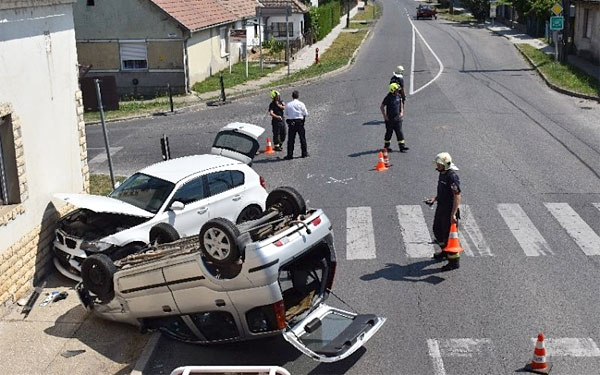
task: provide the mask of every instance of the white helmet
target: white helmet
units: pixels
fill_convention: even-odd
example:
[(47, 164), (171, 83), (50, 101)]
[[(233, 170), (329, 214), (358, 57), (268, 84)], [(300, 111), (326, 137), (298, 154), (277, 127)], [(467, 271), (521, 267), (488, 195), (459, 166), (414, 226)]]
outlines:
[(404, 69), (405, 68), (401, 65), (399, 65), (398, 67), (397, 65), (395, 72), (394, 70), (394, 75), (398, 76), (402, 76)]
[(443, 165), (446, 171), (450, 169), (454, 170), (458, 170), (458, 167), (452, 162), (452, 158), (450, 154), (447, 152), (442, 152), (437, 154), (434, 160), (434, 163), (437, 164)]

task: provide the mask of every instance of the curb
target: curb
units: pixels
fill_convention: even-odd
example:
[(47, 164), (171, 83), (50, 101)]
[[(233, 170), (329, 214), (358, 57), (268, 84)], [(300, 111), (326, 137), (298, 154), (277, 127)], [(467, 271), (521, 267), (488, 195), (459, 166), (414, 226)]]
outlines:
[(538, 69), (537, 65), (522, 51), (517, 46), (517, 44), (514, 44), (515, 48), (522, 54), (529, 63), (530, 65), (534, 67), (537, 73), (541, 76), (543, 80), (548, 86), (554, 90), (563, 94), (584, 99), (592, 100), (600, 102), (600, 96), (593, 96), (579, 93), (565, 89), (555, 85), (556, 84), (551, 83), (542, 71)]
[(136, 362), (130, 375), (143, 375), (144, 371), (150, 360), (157, 346), (160, 339), (161, 335), (160, 331), (156, 331), (152, 333), (150, 338), (146, 344), (140, 356)]
[[(512, 43), (513, 45), (519, 52), (529, 63), (533, 67), (547, 85), (554, 90), (563, 94), (584, 99), (592, 100), (600, 102), (600, 96), (593, 96), (572, 91), (562, 88), (550, 82), (543, 72), (537, 68), (539, 67), (516, 45), (524, 43)], [(511, 40), (507, 36), (499, 32), (493, 30), (486, 26), (486, 28), (493, 33), (501, 36), (508, 40)]]

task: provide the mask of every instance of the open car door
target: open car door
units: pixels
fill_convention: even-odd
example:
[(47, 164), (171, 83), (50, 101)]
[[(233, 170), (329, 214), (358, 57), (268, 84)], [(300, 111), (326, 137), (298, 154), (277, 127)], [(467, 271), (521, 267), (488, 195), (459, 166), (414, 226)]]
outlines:
[(285, 339), (303, 353), (320, 362), (333, 362), (341, 360), (349, 356), (365, 344), (380, 328), (387, 319), (370, 314), (360, 315), (332, 307), (321, 303), (317, 308), (310, 313), (307, 317), (292, 327), (288, 327), (283, 333)]
[(235, 122), (227, 125), (220, 130), (216, 136), (215, 140), (211, 149), (211, 154), (220, 155), (241, 161), (246, 164), (251, 163), (260, 146), (258, 140), (259, 136), (266, 131), (262, 127), (252, 124)]

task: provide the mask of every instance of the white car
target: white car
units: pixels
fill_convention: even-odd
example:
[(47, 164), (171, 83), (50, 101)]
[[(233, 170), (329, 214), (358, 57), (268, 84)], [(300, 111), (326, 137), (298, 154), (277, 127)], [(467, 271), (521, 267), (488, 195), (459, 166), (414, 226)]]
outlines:
[(232, 342), (282, 334), (287, 341), (301, 352), (317, 361), (334, 362), (348, 357), (366, 343), (382, 326), (386, 319), (374, 314), (358, 314), (324, 304), (331, 291), (336, 270), (336, 260), (331, 222), (322, 209), (308, 209), (302, 196), (291, 187), (280, 187), (270, 192), (266, 200), (266, 211), (260, 218), (236, 225), (225, 218), (214, 218), (204, 224), (198, 234), (169, 243), (153, 245), (149, 249), (114, 262), (104, 254), (91, 255), (82, 265), (82, 282), (75, 287), (82, 303), (88, 310), (105, 319), (136, 325), (144, 331), (158, 329), (175, 339), (191, 343), (207, 344)]
[(58, 223), (54, 243), (54, 264), (60, 273), (76, 281), (81, 281), (80, 273), (83, 260), (91, 254), (104, 253), (114, 261), (140, 251), (150, 243), (160, 243), (169, 242), (185, 236), (197, 235), (203, 224), (211, 218), (222, 217), (238, 223), (259, 217), (264, 210), (267, 195), (264, 179), (248, 166), (259, 148), (258, 138), (264, 131), (263, 127), (242, 123), (230, 123), (217, 134), (210, 154), (183, 157), (154, 164), (133, 174), (107, 196), (99, 196), (84, 194), (58, 194), (54, 196), (79, 208), (64, 216)]

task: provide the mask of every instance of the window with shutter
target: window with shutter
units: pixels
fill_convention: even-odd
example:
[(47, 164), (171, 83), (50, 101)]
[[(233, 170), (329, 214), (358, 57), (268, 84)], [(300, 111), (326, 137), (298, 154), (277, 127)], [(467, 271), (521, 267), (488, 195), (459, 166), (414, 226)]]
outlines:
[(145, 42), (124, 42), (120, 42), (120, 47), (121, 65), (123, 70), (143, 70), (147, 69), (148, 65), (147, 60), (147, 47)]

